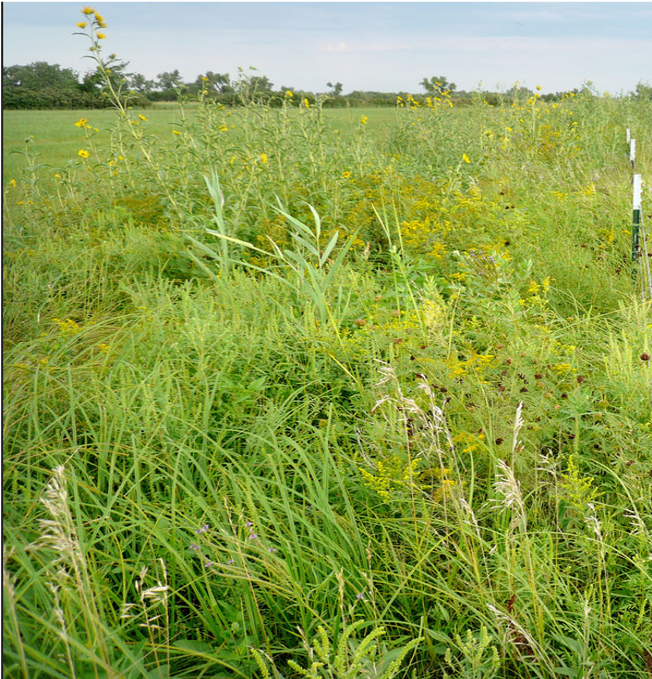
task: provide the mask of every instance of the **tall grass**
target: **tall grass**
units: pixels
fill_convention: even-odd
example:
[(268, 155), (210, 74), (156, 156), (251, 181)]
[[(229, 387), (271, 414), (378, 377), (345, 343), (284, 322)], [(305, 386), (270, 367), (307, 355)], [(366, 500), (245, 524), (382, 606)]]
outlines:
[(34, 167), (5, 186), (5, 439), (4, 664), (6, 676), (22, 677), (578, 677), (649, 677), (652, 658), (651, 494), (652, 453), (649, 303), (641, 301), (629, 261), (629, 178), (624, 127), (636, 128), (642, 173), (649, 167), (649, 102), (605, 99), (587, 91), (556, 106), (530, 101), (513, 108), (398, 108), (393, 124), (378, 136), (360, 116), (347, 140), (329, 126), (319, 107), (273, 110), (253, 104), (233, 116), (204, 99), (178, 116), (167, 141), (135, 114), (93, 139), (86, 158), (78, 156), (61, 169)]

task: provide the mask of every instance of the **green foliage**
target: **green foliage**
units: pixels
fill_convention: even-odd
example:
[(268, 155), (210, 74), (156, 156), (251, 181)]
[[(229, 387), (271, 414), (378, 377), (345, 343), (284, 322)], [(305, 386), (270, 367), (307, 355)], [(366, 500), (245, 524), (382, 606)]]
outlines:
[(183, 86), (183, 82), (178, 69), (173, 70), (175, 71), (159, 73), (156, 77), (156, 85), (161, 90), (175, 90)]
[(80, 109), (94, 109), (111, 107), (110, 101), (98, 93), (80, 90), (78, 87), (73, 89), (55, 88), (29, 89), (21, 87), (8, 86), (3, 88), (3, 107), (7, 110), (20, 109), (24, 110), (45, 109), (59, 109), (63, 110)]
[[(652, 469), (650, 305), (632, 279), (626, 223), (632, 193), (623, 130), (636, 129), (642, 172), (650, 167), (650, 102), (640, 97), (602, 98), (588, 88), (553, 102), (515, 89), (515, 106), (489, 106), (479, 96), (468, 110), (406, 95), (394, 110), (324, 111), (321, 101), (285, 92), (278, 102), (254, 97), (234, 111), (203, 92), (167, 112), (128, 109), (120, 84), (106, 81), (117, 111), (58, 117), (60, 128), (49, 127), (44, 113), (5, 118), (12, 124), (56, 130), (60, 156), (30, 141), (4, 187), (5, 251), (4, 651), (6, 676), (31, 677), (409, 677), (646, 677), (651, 624), (649, 477)], [(31, 130), (17, 126), (14, 137), (30, 138)]]
[(420, 83), (427, 93), (433, 96), (440, 96), (447, 91), (453, 92), (456, 88), (456, 84), (451, 82), (444, 76), (434, 76), (429, 79), (425, 77)]
[(49, 64), (45, 62), (35, 62), (31, 64), (3, 67), (3, 88), (14, 87), (20, 87), (30, 90), (41, 90), (56, 89), (73, 90), (79, 83), (78, 74), (69, 68), (62, 68), (57, 64)]

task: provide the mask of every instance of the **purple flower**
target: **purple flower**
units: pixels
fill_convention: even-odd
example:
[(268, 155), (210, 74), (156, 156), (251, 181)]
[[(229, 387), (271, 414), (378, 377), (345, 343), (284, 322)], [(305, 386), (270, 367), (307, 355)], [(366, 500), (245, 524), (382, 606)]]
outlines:
[(360, 600), (364, 600), (364, 594), (365, 593), (361, 592), (356, 595), (356, 599)]
[(227, 563), (227, 565), (230, 565), (235, 563), (235, 560), (234, 559), (230, 559)]
[(246, 522), (245, 525), (246, 527), (250, 527), (254, 524), (250, 521), (248, 522)]
[(204, 565), (205, 568), (208, 568), (214, 565), (214, 562), (213, 562), (209, 560)]
[(196, 550), (194, 551), (199, 550), (199, 546), (193, 543), (191, 545), (190, 543), (189, 549)]
[(248, 537), (247, 539), (252, 540), (258, 538), (258, 535), (255, 533), (251, 533)]
[(205, 525), (199, 528), (194, 532), (197, 534), (201, 534), (209, 530), (209, 526), (210, 525), (206, 524)]
[(268, 549), (269, 552), (273, 552), (272, 553), (277, 551), (276, 548), (270, 547)]

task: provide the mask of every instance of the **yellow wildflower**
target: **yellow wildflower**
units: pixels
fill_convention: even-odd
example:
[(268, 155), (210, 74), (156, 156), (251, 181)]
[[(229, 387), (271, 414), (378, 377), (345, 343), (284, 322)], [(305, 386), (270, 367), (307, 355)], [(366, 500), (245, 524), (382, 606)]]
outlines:
[(100, 22), (104, 22), (104, 17), (103, 17), (96, 11), (94, 14), (96, 21)]
[(462, 159), (465, 163), (469, 163), (471, 162), (467, 154), (463, 154)]
[(94, 14), (95, 12), (95, 10), (87, 6), (82, 10), (83, 15), (84, 14), (87, 15)]
[(61, 179), (61, 175), (57, 173), (54, 175), (56, 179)]
[(180, 132), (176, 130), (172, 130), (173, 134), (177, 135), (181, 135), (181, 132)]
[(9, 185), (13, 188), (15, 188), (17, 184), (16, 180), (15, 179), (11, 179), (9, 182)]
[(95, 35), (97, 35), (97, 38), (101, 40), (106, 38), (106, 36), (102, 33), (99, 32)]
[(87, 24), (87, 22), (79, 22), (75, 25), (78, 27), (81, 29), (82, 29), (86, 28)]
[(87, 120), (83, 118), (82, 118), (76, 122), (75, 125), (75, 126), (80, 127), (80, 128), (85, 126), (87, 121)]
[(292, 91), (288, 90), (285, 93), (285, 97), (290, 98), (294, 97)]
[(119, 155), (118, 158), (119, 162), (120, 161), (124, 160), (123, 156), (121, 155)]
[(310, 104), (307, 98), (306, 99), (305, 97), (303, 102), (306, 108), (310, 108)]
[(264, 164), (266, 164), (268, 159), (266, 154), (264, 153), (262, 153), (261, 156), (261, 162)]
[(88, 158), (89, 156), (89, 152), (83, 149), (78, 151), (78, 155), (83, 158)]
[(362, 116), (361, 119), (361, 123), (364, 125), (366, 125), (368, 120), (367, 116)]
[(147, 121), (148, 120), (144, 115), (140, 114), (138, 114), (138, 118), (143, 121)]
[(343, 173), (343, 177), (347, 179), (350, 178), (351, 174), (351, 172), (349, 171), (344, 171)]
[(209, 79), (204, 76), (201, 76), (201, 80), (205, 82), (209, 81), (207, 80)]

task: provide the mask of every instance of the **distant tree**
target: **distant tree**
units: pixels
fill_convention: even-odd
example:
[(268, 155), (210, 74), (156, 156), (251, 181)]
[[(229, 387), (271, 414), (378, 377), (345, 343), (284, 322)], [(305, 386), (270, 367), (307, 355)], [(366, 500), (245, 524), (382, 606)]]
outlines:
[(343, 88), (342, 82), (338, 82), (334, 84), (328, 81), (327, 86), (328, 87), (332, 90), (328, 93), (332, 96), (341, 96)]
[(127, 85), (129, 89), (142, 94), (146, 94), (154, 90), (155, 84), (153, 80), (149, 80), (143, 75), (139, 73), (133, 73), (127, 79)]
[[(113, 53), (104, 61), (104, 65), (112, 86), (116, 91), (121, 88), (129, 88), (128, 81), (132, 75), (125, 71), (129, 63), (121, 60)], [(89, 92), (99, 92), (105, 87), (106, 83), (104, 74), (97, 68), (93, 71), (85, 74), (81, 86), (81, 90)]]
[(3, 87), (23, 87), (27, 89), (35, 90), (55, 88), (60, 89), (76, 89), (79, 84), (79, 75), (70, 68), (62, 68), (57, 64), (50, 64), (46, 62), (35, 62), (27, 65), (17, 65), (3, 68)]
[(249, 85), (251, 89), (254, 93), (270, 93), (273, 89), (273, 85), (267, 76), (252, 76), (249, 80)]
[(223, 93), (232, 92), (233, 88), (231, 85), (230, 77), (228, 73), (223, 74), (219, 73), (215, 73), (211, 71), (208, 71), (203, 75), (198, 76), (194, 84), (198, 87), (202, 87), (207, 86), (208, 90), (212, 89), (218, 93)]
[(432, 96), (439, 96), (446, 91), (453, 92), (456, 88), (456, 84), (448, 81), (448, 79), (444, 76), (436, 76), (429, 79), (425, 78), (420, 83), (427, 93)]
[(45, 62), (36, 62), (25, 66), (19, 65), (3, 68), (3, 107), (7, 109), (56, 109), (103, 108), (110, 105), (109, 100), (102, 96), (99, 87), (85, 88), (84, 83), (80, 83), (78, 74), (71, 69), (63, 69), (58, 65)]
[(177, 89), (183, 86), (182, 78), (178, 69), (171, 72), (164, 72), (157, 75), (156, 87), (161, 90)]
[(534, 95), (534, 91), (527, 87), (523, 86), (519, 86), (518, 81), (505, 93), (508, 100), (513, 102), (519, 100), (526, 100)]
[(652, 86), (648, 83), (639, 82), (636, 87), (634, 97), (638, 99), (648, 100), (652, 100)]

